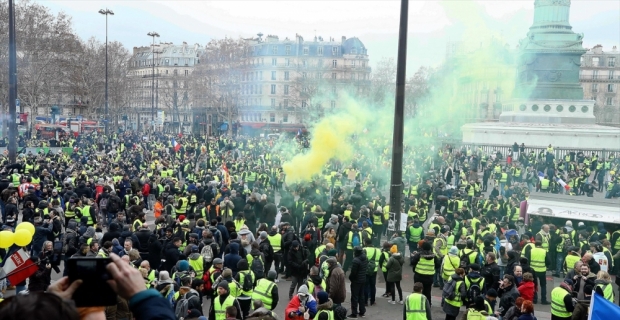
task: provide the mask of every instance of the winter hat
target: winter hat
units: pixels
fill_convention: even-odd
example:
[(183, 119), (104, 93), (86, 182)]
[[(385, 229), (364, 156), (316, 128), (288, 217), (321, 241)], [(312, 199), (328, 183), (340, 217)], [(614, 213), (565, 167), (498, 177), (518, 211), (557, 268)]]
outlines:
[(495, 297), (495, 299), (498, 295), (496, 290), (492, 288), (487, 291), (486, 295), (490, 297)]
[(394, 254), (398, 252), (398, 249), (396, 245), (392, 245), (390, 249), (390, 253)]
[(347, 309), (344, 307), (340, 305), (334, 308), (334, 315), (336, 320), (345, 320), (347, 317)]
[(238, 270), (242, 271), (247, 270), (249, 270), (249, 264), (247, 260), (246, 259), (242, 259), (238, 261), (237, 266)]
[(181, 215), (178, 217), (180, 222), (183, 222), (185, 219), (185, 215)]
[(305, 241), (307, 242), (312, 240), (312, 236), (310, 234), (306, 234), (304, 237), (304, 241)]
[(300, 246), (300, 243), (296, 240), (293, 241), (291, 246), (294, 248), (296, 248)]
[(229, 286), (228, 281), (224, 280), (222, 280), (218, 285), (217, 287), (219, 288), (220, 287), (224, 288), (228, 293), (229, 291)]
[(185, 317), (185, 319), (189, 319), (196, 318), (200, 317), (202, 315), (199, 310), (195, 309), (191, 309), (188, 313), (187, 317)]
[(308, 287), (305, 285), (303, 285), (299, 287), (298, 292), (298, 296), (301, 301), (305, 301), (308, 299), (309, 293)]
[(215, 258), (213, 261), (213, 265), (219, 264), (223, 264), (223, 260), (220, 258)]
[(332, 249), (328, 251), (327, 254), (329, 257), (333, 257), (337, 255), (337, 251), (336, 249)]
[(456, 246), (452, 246), (449, 251), (449, 254), (455, 255), (458, 254), (458, 248)]
[(578, 224), (578, 228), (579, 227), (585, 226), (584, 222), (579, 222)]
[(189, 262), (185, 260), (181, 260), (183, 261), (180, 261), (178, 267), (179, 271), (188, 271), (189, 269)]
[(428, 242), (424, 242), (423, 246), (422, 244), (422, 249), (426, 251), (430, 251), (432, 249), (432, 245)]
[(199, 251), (199, 247), (195, 245), (193, 246), (192, 247), (191, 252), (194, 253), (198, 253)]
[(159, 280), (162, 281), (166, 280), (170, 280), (170, 277), (168, 271), (164, 271), (162, 270), (159, 274)]
[(268, 235), (267, 232), (263, 231), (260, 233), (260, 239), (267, 239)]
[(274, 281), (277, 277), (277, 272), (274, 270), (270, 270), (267, 275), (267, 279), (271, 281)]
[(328, 298), (328, 293), (324, 291), (321, 291), (317, 293), (317, 295), (318, 303), (321, 304), (326, 303), (328, 301), (329, 297)]

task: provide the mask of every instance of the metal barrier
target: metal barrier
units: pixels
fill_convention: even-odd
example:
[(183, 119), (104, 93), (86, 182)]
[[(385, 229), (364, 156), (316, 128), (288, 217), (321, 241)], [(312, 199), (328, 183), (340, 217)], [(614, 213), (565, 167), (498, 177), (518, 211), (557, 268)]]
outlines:
[[(49, 153), (47, 152), (55, 153), (62, 152), (69, 155), (73, 153), (73, 148), (69, 147), (18, 147), (17, 150), (18, 154), (22, 153), (29, 154), (27, 153), (37, 154), (42, 151), (44, 153)], [(3, 155), (8, 153), (7, 147), (0, 147), (0, 151)]]

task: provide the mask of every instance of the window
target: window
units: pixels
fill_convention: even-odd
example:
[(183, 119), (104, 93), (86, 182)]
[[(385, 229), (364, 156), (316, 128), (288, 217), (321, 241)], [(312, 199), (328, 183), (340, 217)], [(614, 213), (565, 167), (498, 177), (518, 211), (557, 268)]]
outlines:
[(307, 108), (307, 104), (306, 100), (302, 100), (301, 106), (303, 107), (301, 108)]
[(288, 114), (286, 113), (284, 113), (282, 118), (282, 122), (286, 123), (287, 121), (288, 123)]
[(332, 79), (337, 79), (337, 75), (334, 71), (332, 74)]
[(277, 85), (273, 84), (271, 86), (271, 94), (276, 94), (276, 86)]
[(332, 88), (332, 94), (336, 94), (336, 88), (334, 85)]
[(309, 53), (309, 48), (308, 46), (304, 46), (303, 51), (303, 55), (308, 55)]
[(263, 80), (263, 71), (260, 71), (259, 74), (259, 80)]
[(357, 54), (357, 52), (356, 48), (351, 48), (351, 54)]
[(276, 80), (276, 71), (272, 71), (271, 74), (271, 80)]
[(277, 58), (272, 58), (272, 66), (277, 66)]
[(317, 63), (317, 65), (318, 67), (322, 67), (323, 65), (323, 59), (319, 59)]
[(189, 74), (189, 70), (185, 70), (184, 73), (185, 76), (188, 76)]
[(615, 67), (615, 59), (617, 58), (613, 57), (609, 57), (608, 60), (608, 67)]
[(335, 68), (337, 67), (337, 60), (333, 60), (332, 63), (332, 67)]
[(319, 46), (318, 48), (317, 46), (317, 55), (322, 56), (323, 54), (323, 46)]
[(592, 92), (598, 92), (598, 84), (592, 84)]
[(264, 58), (261, 58), (260, 61), (260, 65), (264, 65)]
[(612, 84), (608, 84), (607, 91), (608, 92), (614, 92), (614, 85)]
[(592, 65), (595, 66), (599, 66), (599, 64), (600, 58), (598, 57), (593, 57), (592, 60)]
[(173, 72), (173, 75), (176, 75), (174, 76), (178, 75), (178, 70), (175, 69)]
[(276, 45), (272, 46), (272, 54), (274, 54), (274, 55), (278, 53), (278, 49)]
[(164, 65), (168, 66), (169, 64), (169, 59), (165, 59), (165, 61)]
[(335, 108), (336, 104), (337, 103), (333, 100), (331, 100), (331, 108)]
[(350, 63), (351, 67), (354, 68), (355, 68), (355, 60), (351, 60)]
[(305, 78), (303, 79), (307, 78), (307, 73), (306, 72), (302, 72), (302, 78)]
[(275, 113), (270, 113), (270, 122), (275, 122)]
[(284, 85), (284, 94), (287, 95), (289, 94), (289, 85)]
[(339, 49), (337, 46), (333, 46), (332, 49), (332, 55), (338, 55)]
[(286, 45), (285, 48), (285, 53), (286, 55), (290, 55), (291, 51), (291, 47), (290, 45)]
[(290, 66), (290, 59), (289, 58), (285, 58), (285, 66)]
[(351, 80), (355, 80), (355, 74), (353, 73), (351, 73)]
[(189, 60), (187, 57), (185, 60), (185, 65), (188, 65), (189, 64)]
[(259, 92), (257, 93), (262, 94), (262, 85), (258, 85)]
[(308, 66), (307, 60), (302, 60), (302, 64), (304, 68), (307, 68)]
[(613, 98), (611, 97), (607, 97), (606, 100), (606, 104), (607, 106), (611, 106), (613, 102)]
[(285, 108), (288, 107), (289, 100), (288, 99), (284, 99), (283, 101), (283, 105)]
[(276, 106), (276, 99), (272, 98), (271, 101), (271, 106), (274, 107)]
[(284, 74), (284, 80), (289, 80), (289, 71), (285, 71)]
[(608, 79), (611, 80), (615, 79), (614, 78), (614, 70), (610, 70), (609, 73)]

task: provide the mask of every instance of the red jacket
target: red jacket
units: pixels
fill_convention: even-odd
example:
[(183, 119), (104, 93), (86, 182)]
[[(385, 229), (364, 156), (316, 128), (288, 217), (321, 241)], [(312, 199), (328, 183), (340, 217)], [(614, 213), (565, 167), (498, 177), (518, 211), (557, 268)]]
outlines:
[(151, 189), (149, 184), (147, 183), (145, 183), (142, 188), (142, 192), (143, 196), (144, 196), (148, 197), (150, 193), (150, 189)]
[(535, 292), (535, 283), (531, 281), (524, 281), (519, 285), (518, 290), (519, 292), (521, 297), (525, 300), (533, 301)]

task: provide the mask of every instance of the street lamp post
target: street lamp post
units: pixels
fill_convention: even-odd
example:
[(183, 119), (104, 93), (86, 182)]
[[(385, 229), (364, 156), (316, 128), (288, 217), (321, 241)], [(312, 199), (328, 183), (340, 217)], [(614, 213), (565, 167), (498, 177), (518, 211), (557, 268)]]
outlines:
[(156, 32), (152, 31), (147, 34), (148, 36), (152, 37), (152, 99), (151, 118), (151, 122), (154, 130), (154, 125), (155, 105), (155, 50), (154, 52), (155, 46), (155, 37), (160, 37), (160, 35)]
[(108, 135), (108, 78), (108, 15), (114, 15), (113, 11), (107, 9), (102, 9), (98, 11), (101, 14), (105, 15), (106, 19), (106, 33), (105, 56), (105, 117), (104, 121), (105, 129), (105, 134)]
[(9, 139), (8, 144), (8, 149), (9, 163), (13, 163), (16, 161), (17, 151), (17, 125), (16, 121), (17, 117), (17, 108), (16, 104), (17, 96), (17, 70), (16, 47), (15, 18), (14, 5), (13, 0), (9, 0), (8, 4), (9, 16), (9, 53), (8, 51), (9, 59), (9, 71), (8, 80), (9, 86), (8, 101), (9, 116), (8, 125), (8, 135)]

